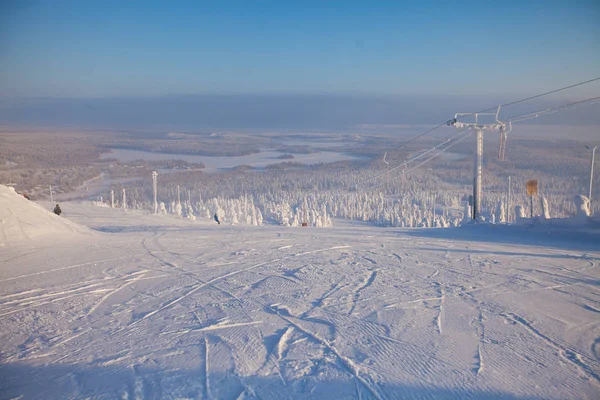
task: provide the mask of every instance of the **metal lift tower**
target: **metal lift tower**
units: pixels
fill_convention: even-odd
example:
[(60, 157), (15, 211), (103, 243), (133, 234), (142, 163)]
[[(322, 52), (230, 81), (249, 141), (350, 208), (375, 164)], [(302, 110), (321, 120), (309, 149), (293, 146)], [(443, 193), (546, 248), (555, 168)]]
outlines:
[(157, 193), (157, 179), (158, 173), (155, 171), (152, 172), (153, 188), (153, 198), (154, 214), (157, 214), (158, 212)]
[[(483, 149), (483, 132), (486, 130), (501, 131), (502, 134), (506, 129), (506, 125), (498, 119), (500, 108), (499, 106), (496, 113), (456, 113), (453, 120), (449, 121), (449, 125), (451, 125), (458, 129), (473, 129), (476, 133), (476, 151), (474, 161), (474, 175), (473, 194), (472, 215), (473, 221), (479, 217), (480, 213), (482, 186), (482, 171)], [(486, 124), (480, 123), (480, 117), (495, 116), (495, 122)], [(462, 122), (457, 119), (467, 117), (474, 117), (474, 122)]]

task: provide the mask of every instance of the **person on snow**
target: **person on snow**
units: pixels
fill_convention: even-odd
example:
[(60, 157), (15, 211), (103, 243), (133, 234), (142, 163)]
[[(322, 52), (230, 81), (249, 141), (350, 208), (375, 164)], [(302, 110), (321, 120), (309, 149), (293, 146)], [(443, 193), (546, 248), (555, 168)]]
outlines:
[(220, 225), (220, 223), (217, 213), (215, 213), (214, 216), (215, 221)]
[(60, 215), (62, 211), (59, 205), (60, 204), (56, 204), (56, 205), (53, 211), (56, 215)]

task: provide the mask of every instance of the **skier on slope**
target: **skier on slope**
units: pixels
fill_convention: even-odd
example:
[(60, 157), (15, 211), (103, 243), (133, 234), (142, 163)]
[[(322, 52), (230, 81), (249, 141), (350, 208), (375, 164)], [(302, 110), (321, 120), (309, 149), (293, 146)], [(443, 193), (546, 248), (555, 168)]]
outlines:
[(217, 213), (215, 213), (214, 216), (215, 221), (220, 225), (220, 223)]
[(56, 215), (60, 215), (62, 211), (59, 205), (60, 204), (56, 204), (56, 205), (53, 211)]

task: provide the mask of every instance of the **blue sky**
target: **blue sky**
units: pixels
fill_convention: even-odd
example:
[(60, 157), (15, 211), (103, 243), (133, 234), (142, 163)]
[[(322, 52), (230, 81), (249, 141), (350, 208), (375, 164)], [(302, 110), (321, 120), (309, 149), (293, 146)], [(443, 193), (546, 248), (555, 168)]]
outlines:
[[(7, 97), (139, 97), (185, 94), (268, 94), (295, 93), (425, 95), (513, 95), (534, 93), (600, 76), (600, 3), (596, 1), (479, 1), (475, 2), (327, 1), (171, 1), (27, 1), (7, 0), (0, 3), (0, 92)], [(588, 93), (599, 92), (596, 84)]]

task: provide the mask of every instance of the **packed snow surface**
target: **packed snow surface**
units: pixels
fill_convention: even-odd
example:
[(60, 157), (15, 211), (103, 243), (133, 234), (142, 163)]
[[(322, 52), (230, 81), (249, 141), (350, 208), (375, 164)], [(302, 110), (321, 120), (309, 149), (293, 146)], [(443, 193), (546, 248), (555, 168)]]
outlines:
[(22, 195), (17, 193), (14, 188), (0, 185), (0, 246), (17, 242), (24, 240), (33, 239), (45, 236), (68, 235), (71, 239), (74, 235), (83, 234), (90, 234), (89, 230), (81, 226), (79, 226), (66, 219), (57, 216), (34, 202), (31, 202)]
[[(62, 225), (42, 218), (42, 230), (56, 229), (54, 234), (5, 244), (0, 249), (0, 399), (34, 399), (92, 398), (97, 399), (407, 399), (457, 398), (562, 399), (600, 399), (600, 243), (596, 226), (568, 232), (540, 228), (481, 225), (450, 229), (386, 229), (336, 221), (336, 227), (323, 229), (268, 226), (229, 226), (92, 206), (85, 203), (64, 203), (64, 219), (96, 229), (94, 234), (66, 235)], [(16, 215), (8, 221), (30, 221), (4, 196), (0, 209), (10, 208)]]

